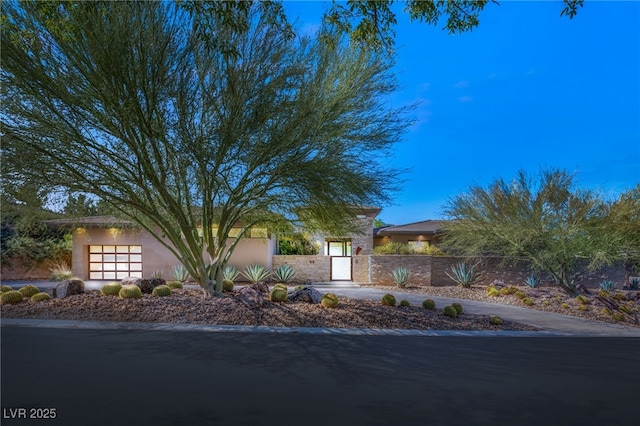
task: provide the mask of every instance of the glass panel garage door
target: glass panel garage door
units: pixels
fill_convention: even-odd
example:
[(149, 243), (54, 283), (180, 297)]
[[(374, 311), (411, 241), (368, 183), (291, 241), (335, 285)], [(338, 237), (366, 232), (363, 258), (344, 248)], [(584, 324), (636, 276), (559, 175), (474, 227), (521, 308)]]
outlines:
[(121, 279), (129, 276), (134, 277), (142, 278), (142, 254), (140, 245), (91, 245), (89, 248), (89, 279)]

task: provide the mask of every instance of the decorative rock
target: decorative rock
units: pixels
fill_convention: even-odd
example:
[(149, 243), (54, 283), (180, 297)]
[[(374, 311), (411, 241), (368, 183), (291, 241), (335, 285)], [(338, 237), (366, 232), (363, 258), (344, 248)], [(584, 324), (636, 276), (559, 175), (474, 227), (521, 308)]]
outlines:
[(304, 302), (314, 304), (319, 304), (322, 298), (322, 294), (316, 289), (312, 287), (307, 287), (300, 289), (296, 290), (288, 296), (288, 300), (292, 302)]
[(154, 288), (161, 285), (166, 285), (166, 281), (162, 278), (153, 278), (149, 279), (139, 279), (136, 285), (141, 288), (142, 293), (147, 294), (152, 294)]
[(237, 291), (237, 293), (241, 301), (247, 306), (252, 309), (258, 308), (264, 305), (265, 300), (265, 296), (268, 292), (268, 286), (263, 283), (259, 283), (247, 286), (246, 286)]
[(132, 277), (126, 277), (121, 280), (121, 284), (122, 286), (129, 285), (138, 285), (141, 280), (140, 278)]
[(70, 278), (72, 279), (65, 280), (56, 286), (55, 292), (56, 298), (63, 298), (74, 295), (83, 294), (85, 285), (84, 286), (84, 281), (78, 278)]

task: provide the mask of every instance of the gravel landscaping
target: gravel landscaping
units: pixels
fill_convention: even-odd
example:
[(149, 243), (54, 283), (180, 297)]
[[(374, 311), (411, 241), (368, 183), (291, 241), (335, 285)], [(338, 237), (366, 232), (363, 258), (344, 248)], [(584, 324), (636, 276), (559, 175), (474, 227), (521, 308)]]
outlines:
[(236, 291), (219, 298), (203, 298), (201, 290), (177, 289), (169, 297), (156, 297), (146, 294), (138, 299), (122, 299), (116, 296), (104, 296), (98, 291), (88, 291), (84, 294), (38, 302), (27, 300), (14, 304), (2, 305), (0, 312), (3, 318), (26, 318), (106, 321), (176, 323), (223, 325), (344, 328), (439, 330), (537, 330), (533, 326), (507, 321), (500, 325), (492, 324), (488, 315), (461, 314), (455, 318), (450, 318), (442, 314), (443, 305), (434, 310), (429, 310), (419, 306), (383, 306), (380, 302), (355, 299), (340, 298), (338, 308), (324, 308), (318, 304), (299, 302), (278, 303), (266, 301), (262, 307), (252, 308), (243, 303)]

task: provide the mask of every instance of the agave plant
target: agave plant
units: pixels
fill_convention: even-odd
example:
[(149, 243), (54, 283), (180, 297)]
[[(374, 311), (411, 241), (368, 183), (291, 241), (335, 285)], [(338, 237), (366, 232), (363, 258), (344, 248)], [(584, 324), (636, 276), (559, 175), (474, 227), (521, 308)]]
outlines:
[(235, 281), (240, 274), (238, 270), (234, 267), (230, 265), (226, 265), (223, 270), (223, 279), (227, 279), (233, 281)]
[(600, 289), (607, 291), (610, 291), (615, 290), (616, 284), (614, 281), (610, 280), (603, 280), (599, 285)]
[(639, 290), (640, 288), (640, 277), (630, 277), (629, 282), (629, 289), (634, 290)]
[(182, 282), (182, 283), (187, 281), (189, 277), (189, 274), (187, 270), (184, 266), (180, 264), (181, 265), (176, 265), (172, 267), (172, 275), (175, 281), (177, 281)]
[(285, 264), (277, 266), (273, 269), (272, 273), (275, 281), (282, 283), (288, 283), (292, 279), (295, 274), (295, 272), (291, 266)]
[(540, 278), (533, 274), (528, 275), (524, 281), (524, 282), (528, 287), (533, 288), (538, 288), (541, 283), (541, 282)]
[(459, 262), (451, 266), (451, 275), (445, 270), (445, 274), (454, 281), (461, 285), (462, 287), (469, 288), (480, 279), (481, 275), (476, 269), (475, 265), (470, 265), (465, 262)]
[(263, 281), (271, 275), (270, 271), (263, 266), (259, 264), (253, 264), (246, 267), (242, 274), (253, 284)]
[(397, 286), (401, 288), (404, 288), (408, 282), (410, 277), (410, 271), (406, 268), (402, 267), (396, 269), (392, 271), (392, 276)]

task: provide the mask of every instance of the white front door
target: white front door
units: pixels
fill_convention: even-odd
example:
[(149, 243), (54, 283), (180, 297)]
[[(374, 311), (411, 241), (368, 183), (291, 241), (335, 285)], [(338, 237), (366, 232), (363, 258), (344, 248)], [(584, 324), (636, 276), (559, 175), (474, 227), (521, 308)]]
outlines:
[(339, 241), (327, 241), (327, 254), (331, 257), (330, 264), (331, 271), (330, 273), (331, 281), (352, 281), (351, 241), (345, 240)]

